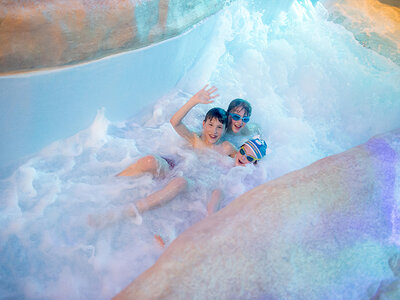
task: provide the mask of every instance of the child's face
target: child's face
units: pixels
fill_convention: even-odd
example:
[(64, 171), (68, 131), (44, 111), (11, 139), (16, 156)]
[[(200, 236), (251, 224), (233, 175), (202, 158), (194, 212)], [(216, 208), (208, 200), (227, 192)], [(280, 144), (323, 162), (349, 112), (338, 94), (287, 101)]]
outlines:
[(248, 155), (255, 157), (255, 155), (252, 149), (246, 144), (243, 146), (245, 153), (246, 154), (242, 154), (241, 155), (240, 150), (236, 153), (235, 160), (235, 166), (244, 166), (247, 164), (254, 163), (254, 160), (251, 162), (248, 161), (247, 156)]
[(237, 106), (239, 107), (236, 107), (230, 112), (233, 113), (240, 115), (241, 119), (239, 120), (235, 121), (230, 114), (229, 116), (231, 124), (230, 128), (233, 133), (235, 133), (235, 134), (240, 132), (240, 130), (246, 126), (246, 124), (242, 119), (245, 116), (247, 116), (246, 111), (242, 106)]
[(203, 130), (202, 135), (204, 136), (206, 143), (210, 144), (214, 144), (217, 143), (222, 136), (224, 132), (225, 128), (225, 125), (221, 123), (218, 119), (219, 118), (211, 118), (213, 119), (208, 119), (205, 121), (203, 121)]

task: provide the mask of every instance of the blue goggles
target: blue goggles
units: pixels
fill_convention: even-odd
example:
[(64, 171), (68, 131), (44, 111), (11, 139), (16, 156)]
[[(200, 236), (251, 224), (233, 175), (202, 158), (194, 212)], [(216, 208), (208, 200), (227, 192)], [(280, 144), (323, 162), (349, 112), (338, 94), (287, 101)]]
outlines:
[(243, 122), (246, 123), (250, 121), (250, 117), (248, 116), (244, 116), (242, 117), (238, 114), (234, 113), (230, 113), (230, 117), (231, 116), (233, 120), (238, 121), (242, 119)]

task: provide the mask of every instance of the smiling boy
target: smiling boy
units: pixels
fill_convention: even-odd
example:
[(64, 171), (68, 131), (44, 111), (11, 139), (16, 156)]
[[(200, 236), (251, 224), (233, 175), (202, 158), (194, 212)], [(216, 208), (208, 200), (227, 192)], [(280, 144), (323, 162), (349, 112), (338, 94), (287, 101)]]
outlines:
[[(256, 165), (258, 161), (262, 159), (266, 155), (267, 145), (265, 141), (259, 137), (255, 137), (247, 141), (241, 146), (239, 150), (236, 154), (234, 158), (234, 165), (235, 167), (239, 166), (243, 167), (249, 164), (253, 164)], [(207, 206), (207, 211), (209, 215), (219, 210), (219, 208), (224, 197), (223, 190), (219, 187), (212, 192), (211, 199)]]
[(211, 148), (222, 154), (228, 155), (233, 157), (237, 151), (229, 141), (220, 142), (220, 140), (225, 131), (227, 123), (227, 116), (225, 111), (221, 108), (213, 108), (208, 111), (203, 122), (203, 127), (201, 135), (189, 130), (182, 122), (183, 119), (192, 108), (198, 104), (209, 104), (214, 102), (213, 99), (220, 95), (216, 94), (217, 88), (213, 86), (207, 89), (208, 85), (206, 85), (198, 92), (187, 101), (173, 116), (170, 121), (176, 132), (185, 139), (195, 148)]
[[(208, 111), (203, 122), (203, 129), (200, 135), (188, 129), (182, 122), (184, 118), (191, 109), (198, 104), (209, 104), (215, 102), (211, 99), (218, 97), (217, 88), (213, 86), (209, 88), (207, 84), (186, 102), (172, 117), (170, 121), (175, 131), (186, 140), (195, 148), (210, 148), (222, 154), (234, 157), (236, 153), (235, 147), (228, 141), (221, 142), (220, 140), (225, 131), (227, 123), (227, 115), (225, 110), (221, 108), (213, 108)], [(172, 178), (165, 187), (160, 190), (153, 193), (131, 205), (127, 206), (123, 211), (123, 215), (136, 217), (140, 224), (140, 214), (155, 207), (163, 204), (171, 200), (177, 195), (186, 189), (188, 185), (187, 179), (182, 176)], [(155, 177), (164, 177), (170, 170), (175, 168), (176, 162), (170, 159), (156, 155), (148, 155), (139, 159), (117, 175), (120, 176), (138, 176), (148, 172)], [(113, 219), (112, 215), (117, 214), (108, 214), (106, 218)]]
[[(234, 157), (237, 151), (233, 145), (227, 141), (221, 142), (220, 140), (225, 131), (227, 123), (227, 115), (225, 110), (221, 108), (213, 108), (208, 111), (203, 122), (203, 129), (200, 135), (188, 129), (182, 122), (184, 118), (191, 109), (198, 104), (209, 104), (215, 102), (211, 99), (218, 97), (217, 88), (213, 86), (209, 88), (207, 84), (186, 102), (172, 117), (170, 122), (176, 132), (185, 139), (195, 148), (210, 148), (222, 154)], [(171, 179), (165, 187), (131, 204), (119, 208), (115, 211), (110, 211), (99, 217), (90, 217), (89, 223), (97, 227), (114, 221), (121, 217), (132, 217), (138, 225), (142, 222), (140, 214), (146, 211), (170, 201), (187, 188), (188, 182), (186, 178), (182, 176), (178, 176)], [(145, 173), (149, 173), (156, 177), (165, 176), (169, 170), (175, 168), (175, 161), (156, 155), (148, 155), (139, 159), (117, 175), (120, 176), (138, 176)], [(244, 165), (244, 157), (240, 155), (241, 159), (240, 163)]]

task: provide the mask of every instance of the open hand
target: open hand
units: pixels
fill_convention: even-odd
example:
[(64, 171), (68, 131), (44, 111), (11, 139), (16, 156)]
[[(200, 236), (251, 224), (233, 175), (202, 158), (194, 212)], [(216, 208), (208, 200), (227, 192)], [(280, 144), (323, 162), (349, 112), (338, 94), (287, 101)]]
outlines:
[(215, 94), (218, 89), (214, 86), (210, 86), (212, 87), (208, 88), (208, 84), (207, 84), (190, 99), (192, 101), (203, 104), (209, 104), (214, 102), (214, 100), (211, 100), (219, 96), (219, 94)]

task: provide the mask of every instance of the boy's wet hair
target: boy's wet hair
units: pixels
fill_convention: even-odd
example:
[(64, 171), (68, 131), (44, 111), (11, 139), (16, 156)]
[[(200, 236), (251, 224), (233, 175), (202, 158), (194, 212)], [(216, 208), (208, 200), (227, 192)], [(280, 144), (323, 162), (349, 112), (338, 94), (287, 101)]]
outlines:
[(245, 111), (245, 116), (251, 116), (252, 109), (251, 104), (247, 101), (243, 99), (238, 98), (231, 101), (228, 107), (227, 113), (229, 114), (230, 113), (237, 107), (242, 107)]
[(227, 114), (225, 110), (221, 108), (217, 107), (216, 107), (209, 110), (206, 115), (204, 121), (205, 122), (208, 120), (213, 120), (211, 119), (217, 118), (219, 122), (226, 126), (227, 122)]

